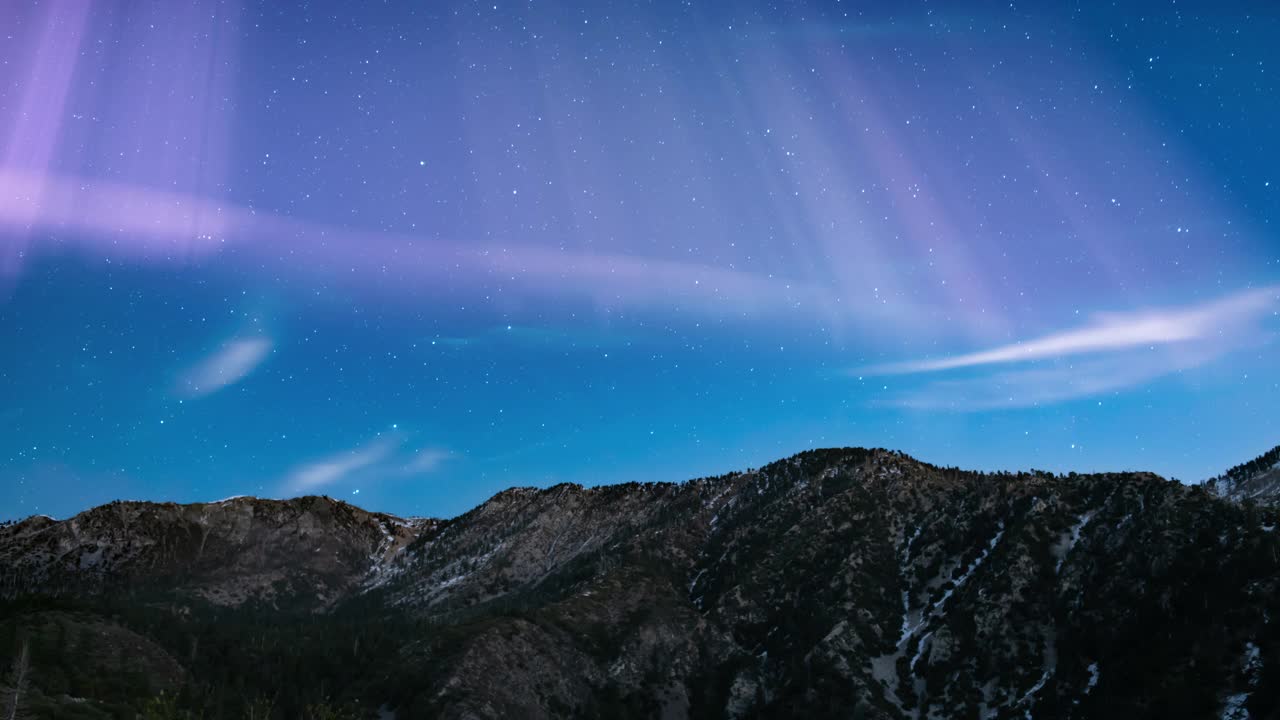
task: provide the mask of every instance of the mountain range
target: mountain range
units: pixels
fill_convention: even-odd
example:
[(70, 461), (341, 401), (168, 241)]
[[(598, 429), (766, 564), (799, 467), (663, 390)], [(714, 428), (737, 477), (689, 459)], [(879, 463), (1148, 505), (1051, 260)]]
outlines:
[(39, 516), (0, 526), (0, 671), (0, 718), (884, 718), (1270, 718), (1280, 712), (1280, 571), (1279, 448), (1203, 484), (1187, 485), (1146, 473), (981, 473), (938, 467), (886, 449), (813, 450), (749, 471), (685, 482), (509, 489), (456, 519), (400, 518), (323, 497), (271, 500), (246, 497), (205, 504), (114, 502), (61, 521)]

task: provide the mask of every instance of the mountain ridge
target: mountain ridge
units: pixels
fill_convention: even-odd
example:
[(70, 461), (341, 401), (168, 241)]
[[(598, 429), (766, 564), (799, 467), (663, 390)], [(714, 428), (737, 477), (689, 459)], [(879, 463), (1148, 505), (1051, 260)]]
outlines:
[[(120, 627), (152, 639), (179, 663), (192, 707), (204, 707), (227, 681), (255, 687), (285, 675), (236, 676), (238, 664), (321, 663), (311, 682), (290, 689), (280, 716), (298, 717), (324, 686), (357, 718), (373, 712), (368, 697), (406, 717), (1023, 717), (1192, 717), (1221, 713), (1231, 702), (1261, 718), (1280, 708), (1271, 681), (1280, 679), (1280, 636), (1270, 622), (1278, 592), (1276, 510), (1143, 473), (977, 473), (935, 466), (894, 451), (850, 448), (808, 451), (754, 470), (683, 482), (509, 489), (455, 518), (406, 520), (321, 496), (282, 501), (241, 498), (221, 504), (109, 504), (69, 519), (0, 527), (0, 594), (21, 605), (52, 594), (93, 618), (120, 616)], [(20, 634), (49, 623), (0, 614), (0, 631)], [(312, 656), (329, 647), (351, 665), (334, 669)], [(286, 629), (309, 639), (285, 643)], [(243, 631), (253, 643), (232, 642)]]
[[(544, 487), (530, 485), (509, 487), (499, 491), (474, 507), (452, 517), (429, 515), (402, 515), (391, 511), (367, 509), (353, 502), (325, 494), (315, 494), (276, 498), (249, 494), (235, 495), (215, 501), (195, 501), (182, 503), (170, 501), (116, 499), (104, 504), (87, 508), (67, 518), (56, 518), (47, 514), (37, 513), (0, 522), (0, 526), (20, 524), (42, 518), (54, 522), (63, 522), (100, 508), (117, 504), (128, 504), (166, 506), (209, 506), (243, 502), (286, 503), (317, 499), (322, 499), (356, 508), (372, 515), (380, 515), (404, 521), (427, 520), (442, 522), (456, 519), (489, 502), (508, 494), (524, 494), (568, 487), (583, 489), (602, 487), (607, 485), (587, 485), (571, 482), (562, 482)], [(855, 451), (881, 452), (899, 456), (928, 467), (953, 470), (970, 474), (1016, 474), (1039, 475), (1114, 474), (1118, 473), (1143, 474), (1189, 486), (1203, 484), (1207, 487), (1228, 482), (1235, 478), (1252, 477), (1280, 469), (1280, 444), (1252, 460), (1235, 466), (1221, 474), (1199, 482), (1186, 482), (1148, 471), (1131, 470), (1091, 473), (1064, 472), (1058, 473), (1034, 469), (983, 471), (939, 466), (900, 451), (882, 448), (842, 447), (817, 448), (804, 452), (832, 452)], [(677, 486), (719, 477), (754, 472), (755, 468), (741, 471), (732, 471), (720, 476), (709, 476), (678, 481), (622, 482), (608, 485), (631, 485), (636, 484)], [(1215, 489), (1214, 493), (1230, 499), (1248, 499), (1232, 497), (1229, 493)], [(1261, 462), (1270, 461), (1267, 467), (1255, 469)]]

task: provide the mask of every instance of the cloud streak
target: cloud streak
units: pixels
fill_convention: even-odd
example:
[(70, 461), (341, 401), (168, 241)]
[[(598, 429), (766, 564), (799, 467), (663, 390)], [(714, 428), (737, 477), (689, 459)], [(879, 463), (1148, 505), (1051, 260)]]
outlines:
[(407, 476), (432, 472), (438, 469), (442, 463), (449, 459), (452, 454), (447, 450), (429, 447), (420, 449), (404, 467), (404, 472)]
[(189, 397), (197, 398), (207, 396), (241, 381), (265, 361), (273, 346), (272, 341), (264, 336), (232, 340), (182, 375), (179, 385), (179, 392)]
[(927, 377), (969, 370), (968, 375), (940, 377), (901, 391), (884, 403), (909, 409), (974, 411), (1038, 406), (1126, 390), (1166, 376), (1204, 366), (1232, 352), (1268, 339), (1258, 326), (1264, 317), (1276, 314), (1280, 301), (1280, 285), (1240, 292), (1195, 306), (1098, 315), (1090, 324), (1026, 341), (940, 359), (915, 360), (856, 371), (865, 375), (919, 375)]
[(306, 494), (337, 483), (360, 471), (374, 466), (391, 456), (399, 442), (388, 439), (380, 439), (364, 446), (326, 457), (317, 461), (303, 465), (291, 472), (285, 482), (286, 489), (292, 492)]
[(384, 435), (366, 444), (299, 465), (287, 474), (282, 484), (282, 491), (287, 494), (311, 494), (345, 482), (358, 479), (364, 481), (408, 477), (427, 474), (438, 470), (442, 464), (454, 455), (449, 450), (438, 447), (423, 447), (411, 453), (402, 451), (405, 441), (402, 435)]
[(963, 368), (1024, 362), (1054, 358), (1129, 350), (1137, 348), (1187, 343), (1221, 337), (1255, 320), (1277, 305), (1280, 295), (1280, 285), (1237, 293), (1208, 303), (1178, 309), (1100, 314), (1086, 326), (977, 352), (932, 360), (919, 360), (878, 366), (860, 371), (864, 374), (904, 374), (927, 373)]
[(1120, 391), (1207, 364), (1230, 352), (1225, 348), (1200, 347), (1181, 352), (1138, 350), (1088, 359), (1082, 362), (1036, 367), (1009, 369), (975, 377), (937, 380), (901, 393), (890, 401), (889, 405), (917, 410), (953, 410), (966, 412), (1043, 406)]

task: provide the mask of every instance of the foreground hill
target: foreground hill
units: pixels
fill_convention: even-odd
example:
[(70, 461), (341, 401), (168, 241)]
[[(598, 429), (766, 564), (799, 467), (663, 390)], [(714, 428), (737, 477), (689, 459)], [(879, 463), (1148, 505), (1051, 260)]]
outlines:
[(754, 471), (682, 483), (510, 489), (454, 520), (403, 520), (320, 497), (278, 502), (248, 498), (191, 506), (115, 503), (60, 522), (38, 517), (0, 529), (0, 654), (12, 648), (14, 672), (0, 699), (35, 717), (130, 717), (144, 707), (156, 717), (303, 717), (484, 718), (518, 717), (809, 718), (1090, 717), (1272, 717), (1280, 712), (1280, 546), (1275, 509), (1141, 473), (1058, 476), (1046, 473), (980, 474), (936, 467), (888, 450), (810, 451)]

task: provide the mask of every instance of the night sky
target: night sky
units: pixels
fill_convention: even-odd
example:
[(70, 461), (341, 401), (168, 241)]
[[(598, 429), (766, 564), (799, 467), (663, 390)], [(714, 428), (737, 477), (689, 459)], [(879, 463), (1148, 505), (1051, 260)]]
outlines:
[(546, 2), (117, 2), (8, 0), (0, 10), (0, 518), (70, 514), (113, 499), (208, 501), (242, 493), (280, 498), (317, 492), (399, 514), (454, 516), (507, 486), (682, 479), (754, 467), (811, 447), (857, 445), (897, 448), (934, 463), (978, 469), (1147, 470), (1195, 482), (1280, 444), (1280, 5), (1273, 2)]

